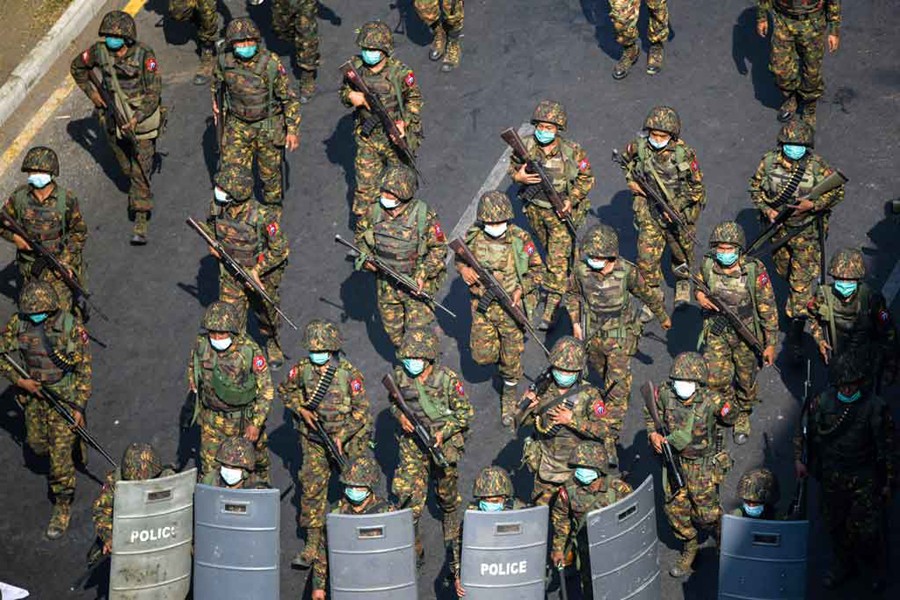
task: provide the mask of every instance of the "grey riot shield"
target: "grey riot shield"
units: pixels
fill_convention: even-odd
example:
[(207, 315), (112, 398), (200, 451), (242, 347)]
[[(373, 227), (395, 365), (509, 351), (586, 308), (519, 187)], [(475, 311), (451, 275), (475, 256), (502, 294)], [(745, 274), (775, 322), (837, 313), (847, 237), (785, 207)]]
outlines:
[(595, 600), (647, 600), (660, 598), (661, 586), (659, 571), (654, 489), (652, 476), (648, 476), (642, 484), (630, 495), (604, 508), (590, 512), (587, 516), (587, 531), (593, 595)]
[(545, 573), (549, 511), (546, 505), (526, 509), (494, 512), (467, 510), (464, 517), (463, 538), (461, 553), (461, 582), (466, 591), (466, 598), (470, 600), (486, 599), (497, 600), (539, 600), (545, 597)]
[(235, 490), (198, 484), (195, 491), (194, 597), (198, 600), (213, 599), (231, 599), (278, 600), (280, 552), (279, 547), (280, 504), (279, 489), (257, 489)]
[(329, 513), (326, 517), (327, 541), (331, 595), (332, 600), (364, 599), (369, 600), (416, 600), (418, 596), (415, 565), (414, 536), (411, 510), (407, 509), (398, 512), (356, 515)]
[(740, 598), (750, 600), (780, 599), (787, 600), (801, 600), (805, 598), (807, 573), (807, 546), (809, 526), (809, 521), (780, 521), (764, 520), (725, 515), (722, 521), (718, 592), (719, 599)]
[(187, 596), (190, 586), (193, 521), (193, 495), (196, 479), (196, 468), (185, 472), (161, 478), (143, 481), (120, 481), (116, 483), (114, 501), (112, 551), (110, 573), (110, 600), (182, 600)]

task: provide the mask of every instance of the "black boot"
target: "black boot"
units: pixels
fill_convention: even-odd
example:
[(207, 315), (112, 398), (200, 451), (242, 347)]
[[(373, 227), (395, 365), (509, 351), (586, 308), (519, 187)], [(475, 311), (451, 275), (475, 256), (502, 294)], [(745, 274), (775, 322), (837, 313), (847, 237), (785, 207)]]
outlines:
[(787, 338), (788, 347), (792, 364), (799, 364), (803, 358), (802, 345), (803, 347), (803, 336), (806, 320), (801, 318), (793, 318), (790, 323)]

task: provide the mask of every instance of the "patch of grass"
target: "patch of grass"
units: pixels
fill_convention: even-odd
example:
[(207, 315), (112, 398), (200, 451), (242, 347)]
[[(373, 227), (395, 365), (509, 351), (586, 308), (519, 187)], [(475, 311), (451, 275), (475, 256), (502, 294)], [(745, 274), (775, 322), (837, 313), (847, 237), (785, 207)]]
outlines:
[(32, 32), (39, 30), (41, 36), (48, 31), (56, 22), (71, 2), (73, 0), (33, 0), (34, 8), (32, 12), (31, 28)]

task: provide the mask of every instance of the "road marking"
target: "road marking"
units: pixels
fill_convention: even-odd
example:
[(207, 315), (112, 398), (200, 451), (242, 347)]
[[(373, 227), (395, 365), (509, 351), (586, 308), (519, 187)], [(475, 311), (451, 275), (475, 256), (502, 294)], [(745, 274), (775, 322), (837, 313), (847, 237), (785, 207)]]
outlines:
[(891, 306), (900, 288), (900, 262), (894, 264), (894, 266), (889, 276), (882, 289), (882, 293), (885, 298), (888, 307)]

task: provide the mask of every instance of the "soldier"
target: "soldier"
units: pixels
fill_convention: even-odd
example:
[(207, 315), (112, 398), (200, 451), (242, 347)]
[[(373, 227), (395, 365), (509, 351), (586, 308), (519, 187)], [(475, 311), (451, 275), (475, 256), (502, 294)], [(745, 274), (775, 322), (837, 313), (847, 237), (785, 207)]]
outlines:
[[(161, 79), (158, 62), (153, 49), (136, 39), (136, 26), (132, 16), (122, 11), (112, 11), (103, 16), (98, 35), (105, 36), (73, 59), (70, 70), (74, 81), (95, 105), (109, 144), (124, 174), (130, 178), (128, 201), (129, 216), (134, 222), (131, 245), (145, 245), (153, 202), (150, 180), (157, 140), (165, 120), (164, 109), (161, 105)], [(99, 92), (89, 81), (89, 72), (96, 67), (101, 70), (102, 85), (112, 94), (116, 107), (107, 107)], [(120, 128), (112, 117), (112, 110), (118, 111), (128, 122)]]
[[(567, 128), (567, 115), (562, 103), (543, 99), (536, 108), (530, 122), (535, 125), (534, 136), (523, 140), (530, 159), (542, 164), (555, 189), (564, 200), (564, 215), (570, 217), (576, 229), (583, 223), (590, 207), (588, 195), (595, 181), (587, 154), (579, 144), (558, 134)], [(527, 172), (525, 163), (516, 155), (511, 154), (508, 173), (512, 180), (520, 185), (518, 197), (525, 205), (524, 210), (532, 229), (544, 248), (547, 259), (547, 273), (543, 283), (547, 298), (539, 329), (547, 331), (553, 323), (556, 310), (566, 289), (574, 256), (574, 237), (542, 191), (539, 174)]]
[[(477, 209), (477, 223), (466, 232), (465, 241), (480, 264), (491, 272), (517, 304), (529, 315), (535, 305), (533, 295), (542, 283), (543, 263), (529, 234), (511, 222), (514, 216), (509, 198), (501, 191), (489, 191), (480, 198)], [(501, 403), (501, 419), (504, 426), (511, 427), (517, 394), (516, 388), (523, 372), (521, 357), (524, 351), (524, 331), (495, 299), (483, 307), (480, 300), (486, 290), (479, 281), (476, 272), (457, 257), (455, 261), (456, 268), (472, 294), (472, 324), (470, 338), (470, 348), (474, 362), (480, 365), (499, 364), (499, 375), (502, 380)]]
[(239, 320), (232, 306), (222, 301), (215, 301), (208, 307), (201, 324), (207, 333), (198, 335), (188, 366), (188, 382), (197, 399), (195, 414), (200, 423), (200, 457), (199, 481), (218, 468), (215, 457), (222, 442), (229, 437), (242, 436), (253, 444), (256, 451), (256, 473), (260, 481), (269, 482), (269, 461), (265, 423), (274, 395), (274, 389), (266, 360), (257, 344), (239, 329)]
[(822, 219), (823, 235), (827, 232), (827, 221), (833, 207), (844, 199), (844, 187), (839, 187), (811, 201), (805, 194), (833, 172), (820, 156), (812, 151), (814, 141), (812, 128), (803, 121), (793, 120), (782, 127), (778, 137), (779, 148), (765, 154), (749, 184), (751, 200), (760, 212), (761, 222), (770, 224), (784, 207), (793, 207), (797, 211), (775, 232), (777, 237), (792, 236), (787, 243), (776, 250), (772, 256), (778, 275), (787, 280), (790, 289), (785, 309), (786, 314), (791, 320), (786, 340), (794, 358), (802, 357), (802, 337), (807, 315), (807, 305), (813, 298), (813, 286), (820, 274), (821, 249), (817, 228), (817, 220)]
[(433, 38), (428, 58), (434, 62), (443, 58), (441, 72), (450, 72), (459, 65), (461, 54), (460, 40), (462, 34), (464, 15), (464, 0), (412, 0), (415, 10), (422, 22), (432, 30)]
[[(46, 282), (33, 281), (24, 285), (18, 301), (18, 312), (12, 315), (3, 331), (1, 351), (20, 358), (31, 377), (22, 379), (5, 360), (0, 360), (0, 374), (19, 388), (15, 401), (24, 409), (27, 445), (37, 457), (50, 456), (48, 481), (54, 509), (45, 534), (51, 541), (63, 537), (68, 527), (76, 480), (73, 452), (76, 446), (77, 434), (40, 393), (45, 386), (66, 400), (66, 406), (79, 426), (85, 426), (84, 412), (92, 390), (92, 366), (88, 334), (79, 318), (71, 313), (60, 309), (58, 298), (52, 286)], [(87, 460), (83, 443), (81, 449), (82, 462)]]
[[(615, 80), (623, 79), (638, 59), (640, 52), (638, 45), (639, 34), (637, 29), (640, 10), (641, 0), (612, 0), (610, 4), (610, 15), (616, 35), (616, 41), (623, 47), (623, 54), (615, 66), (612, 75)], [(667, 0), (645, 0), (649, 16), (647, 39), (650, 43), (646, 73), (654, 76), (662, 69), (664, 58), (664, 42), (669, 38), (669, 20)]]
[(316, 422), (320, 423), (341, 454), (350, 461), (368, 451), (373, 425), (362, 373), (341, 355), (342, 340), (338, 327), (329, 321), (314, 319), (305, 328), (303, 343), (309, 354), (291, 368), (287, 380), (280, 384), (278, 390), (285, 407), (293, 413), (299, 430), (302, 464), (298, 477), (301, 488), (299, 526), (306, 530), (306, 546), (292, 561), (293, 567), (310, 568), (320, 545), (327, 507), (327, 494), (330, 477), (334, 468), (316, 428)]
[(307, 104), (315, 92), (317, 72), (320, 60), (317, 13), (318, 9), (318, 0), (272, 0), (272, 26), (277, 36), (284, 41), (295, 43), (296, 63), (300, 71), (298, 80), (299, 90), (299, 101), (303, 104)]
[(203, 85), (208, 83), (214, 66), (214, 52), (218, 34), (218, 16), (216, 10), (216, 0), (168, 0), (168, 16), (175, 21), (182, 22), (194, 19), (197, 25), (197, 34), (200, 53), (200, 63), (193, 80), (194, 85)]
[[(483, 468), (476, 477), (473, 486), (472, 494), (474, 499), (468, 506), (466, 510), (475, 510), (487, 512), (495, 512), (507, 510), (520, 510), (528, 507), (528, 504), (515, 497), (512, 481), (507, 471), (500, 466), (489, 466)], [(461, 550), (463, 535), (462, 526), (460, 526), (458, 536), (453, 545), (451, 571), (454, 577), (455, 590), (459, 598), (465, 596), (465, 590), (462, 586), (460, 577), (461, 557)]]
[[(423, 104), (421, 93), (413, 71), (393, 56), (393, 39), (390, 27), (383, 22), (373, 21), (365, 24), (359, 31), (356, 41), (361, 50), (359, 55), (350, 60), (371, 90), (379, 97), (413, 152), (418, 148), (422, 134), (420, 115)], [(364, 216), (369, 205), (377, 201), (379, 177), (387, 166), (399, 164), (401, 160), (397, 150), (389, 140), (378, 117), (372, 113), (363, 93), (357, 90), (345, 79), (340, 90), (342, 104), (355, 110), (355, 125), (356, 153), (354, 166), (356, 180), (352, 213), (358, 217)]]
[[(583, 441), (573, 449), (568, 459), (568, 466), (574, 469), (571, 476), (559, 490), (557, 498), (553, 504), (551, 517), (553, 534), (550, 560), (552, 565), (559, 567), (565, 564), (566, 551), (572, 546), (578, 548), (582, 593), (592, 598), (592, 591), (589, 547), (586, 537), (587, 514), (615, 503), (633, 492), (629, 484), (610, 473), (607, 468), (610, 460), (603, 445), (592, 441)], [(560, 585), (566, 585), (564, 580)]]
[(440, 289), (446, 275), (445, 261), (447, 252), (446, 238), (435, 213), (421, 200), (413, 199), (417, 186), (415, 171), (404, 165), (397, 164), (386, 167), (381, 187), (381, 197), (377, 203), (368, 205), (365, 215), (357, 223), (356, 242), (364, 252), (356, 261), (357, 269), (365, 269), (376, 272), (377, 284), (377, 304), (384, 328), (395, 349), (400, 345), (405, 332), (411, 329), (435, 328), (435, 316), (429, 305), (404, 289), (392, 279), (379, 272), (374, 265), (366, 260), (367, 254), (375, 255), (396, 271), (413, 279), (420, 290), (432, 295)]
[[(644, 122), (644, 133), (627, 145), (623, 157), (626, 162), (625, 177), (629, 188), (634, 194), (633, 204), (635, 228), (638, 232), (638, 251), (637, 266), (650, 287), (660, 288), (662, 282), (661, 259), (666, 246), (670, 251), (672, 268), (684, 263), (692, 268), (696, 225), (706, 201), (706, 192), (695, 151), (680, 138), (681, 128), (680, 117), (672, 107), (658, 106), (651, 110)], [(681, 230), (664, 215), (634, 178), (635, 173), (641, 174), (655, 184), (671, 208), (689, 224), (687, 230)], [(676, 275), (675, 304), (690, 302), (690, 282), (685, 276)]]
[[(379, 497), (376, 490), (380, 481), (379, 467), (375, 460), (367, 452), (352, 460), (345, 472), (341, 474), (340, 481), (344, 486), (343, 497), (331, 507), (331, 513), (363, 515), (392, 512), (396, 509), (386, 500)], [(312, 600), (324, 600), (326, 596), (326, 586), (328, 579), (328, 556), (325, 536), (317, 536), (312, 575)]]
[(696, 352), (683, 352), (675, 357), (666, 383), (660, 385), (655, 402), (658, 414), (670, 432), (666, 437), (658, 432), (645, 407), (645, 420), (650, 444), (657, 454), (662, 453), (662, 444), (669, 444), (679, 461), (686, 486), (673, 495), (668, 472), (664, 471), (663, 479), (666, 501), (664, 509), (675, 537), (685, 543), (679, 559), (669, 572), (673, 578), (688, 575), (699, 548), (697, 528), (704, 529), (718, 540), (721, 514), (718, 487), (724, 480), (731, 462), (726, 452), (722, 451), (716, 438), (717, 420), (728, 414), (728, 407), (716, 408), (713, 391), (705, 386), (709, 376), (705, 359)]
[[(235, 164), (225, 165), (217, 175), (213, 201), (207, 223), (210, 234), (220, 242), (227, 253), (244, 268), (275, 302), (279, 302), (279, 289), (286, 266), (289, 253), (288, 243), (274, 215), (267, 214), (253, 197), (253, 181), (249, 168)], [(239, 331), (245, 331), (248, 309), (252, 308), (257, 318), (260, 334), (266, 337), (266, 352), (271, 370), (279, 370), (285, 360), (279, 341), (280, 318), (275, 309), (235, 277), (224, 265), (220, 265), (219, 286), (219, 299), (232, 305), (239, 320)], [(218, 252), (211, 249), (210, 253), (219, 260)]]
[[(78, 278), (83, 281), (83, 265), (82, 254), (87, 235), (87, 228), (83, 218), (77, 196), (70, 190), (60, 186), (54, 179), (59, 176), (59, 163), (56, 153), (50, 148), (39, 146), (28, 149), (20, 170), (28, 174), (27, 183), (16, 188), (6, 201), (0, 211), (16, 220), (24, 229), (30, 239), (37, 241)], [(0, 235), (15, 244), (17, 250), (16, 259), (20, 279), (22, 284), (35, 280), (47, 282), (53, 286), (62, 307), (66, 310), (74, 310), (72, 291), (43, 259), (39, 259), (26, 240), (6, 227), (0, 215)]]
[(413, 423), (392, 405), (391, 412), (397, 419), (401, 430), (398, 441), (399, 459), (392, 482), (393, 494), (412, 509), (416, 536), (416, 551), (420, 562), (424, 562), (424, 548), (418, 535), (420, 518), (426, 502), (431, 478), (435, 483), (436, 496), (442, 515), (442, 527), (445, 546), (450, 547), (457, 538), (459, 526), (458, 508), (461, 500), (458, 490), (458, 463), (464, 451), (465, 436), (474, 413), (459, 376), (450, 368), (438, 363), (439, 343), (437, 335), (428, 330), (411, 330), (406, 333), (397, 354), (402, 365), (394, 368), (394, 379), (401, 393), (418, 420), (432, 435), (437, 448), (441, 449), (449, 464), (446, 468), (435, 463), (428, 452), (417, 443)]
[(201, 480), (202, 484), (218, 487), (233, 489), (250, 489), (269, 488), (268, 482), (258, 479), (255, 472), (257, 462), (256, 451), (252, 442), (240, 436), (234, 436), (225, 439), (219, 446), (215, 456), (218, 469), (205, 474)]
[[(224, 129), (220, 145), (221, 165), (236, 165), (251, 169), (255, 158), (264, 190), (264, 211), (274, 220), (280, 222), (284, 195), (284, 150), (293, 152), (299, 145), (300, 106), (285, 69), (277, 55), (260, 46), (261, 34), (254, 22), (248, 17), (240, 17), (228, 23), (225, 36), (226, 50), (219, 53), (211, 84), (213, 117), (218, 125), (218, 119), (224, 118)], [(217, 98), (219, 87), (223, 87), (224, 106), (220, 106)]]
[(523, 461), (534, 474), (533, 502), (538, 505), (549, 505), (560, 488), (566, 483), (573, 471), (568, 462), (573, 449), (584, 440), (592, 440), (603, 444), (611, 432), (609, 411), (599, 390), (582, 378), (585, 361), (585, 352), (583, 344), (571, 336), (564, 336), (554, 344), (549, 358), (552, 380), (540, 394), (535, 390), (528, 390), (522, 398), (530, 401), (528, 419), (534, 423), (535, 435), (526, 439), (523, 451)]
[[(771, 283), (765, 267), (761, 261), (743, 254), (746, 244), (744, 232), (736, 222), (726, 221), (716, 226), (710, 237), (710, 249), (701, 266), (700, 276), (715, 297), (732, 310), (751, 331), (764, 348), (761, 359), (764, 366), (773, 365), (778, 331), (778, 315)], [(717, 406), (727, 413), (724, 423), (733, 426), (733, 439), (736, 444), (741, 445), (747, 442), (751, 431), (750, 416), (757, 399), (756, 379), (759, 369), (759, 358), (749, 343), (737, 333), (734, 327), (702, 291), (697, 290), (695, 296), (704, 313), (704, 321), (700, 341), (709, 371), (709, 390)]]
[(604, 388), (608, 390), (607, 405), (611, 434), (605, 439), (606, 451), (611, 466), (617, 465), (616, 445), (630, 398), (632, 381), (631, 360), (636, 352), (643, 329), (639, 299), (655, 315), (665, 330), (671, 329), (671, 320), (665, 311), (662, 297), (649, 287), (634, 264), (619, 256), (618, 235), (612, 227), (599, 223), (587, 231), (582, 239), (580, 256), (584, 259), (574, 266), (574, 289), (567, 302), (575, 338), (584, 341), (589, 364), (604, 378)]
[(836, 355), (830, 366), (831, 387), (812, 400), (809, 411), (808, 434), (810, 465), (801, 462), (802, 436), (795, 437), (795, 468), (798, 479), (811, 474), (821, 483), (821, 507), (834, 552), (834, 562), (823, 578), (823, 585), (829, 589), (836, 588), (860, 569), (867, 571), (874, 592), (884, 588), (887, 573), (886, 538), (883, 515), (889, 508), (895, 482), (894, 465), (894, 427), (889, 408), (881, 397), (874, 394), (868, 382), (865, 357), (845, 353)]
[(731, 513), (736, 516), (766, 520), (774, 520), (778, 518), (776, 508), (780, 495), (778, 480), (772, 471), (766, 468), (754, 468), (746, 471), (740, 478), (737, 488), (737, 495), (742, 504)]
[(790, 121), (799, 107), (803, 119), (814, 128), (816, 124), (816, 103), (824, 91), (824, 83), (821, 72), (826, 39), (829, 53), (837, 52), (840, 44), (841, 0), (758, 0), (757, 13), (757, 34), (764, 38), (769, 32), (768, 13), (772, 13), (773, 25), (770, 61), (770, 68), (784, 99), (778, 114), (778, 120), (782, 122)]

